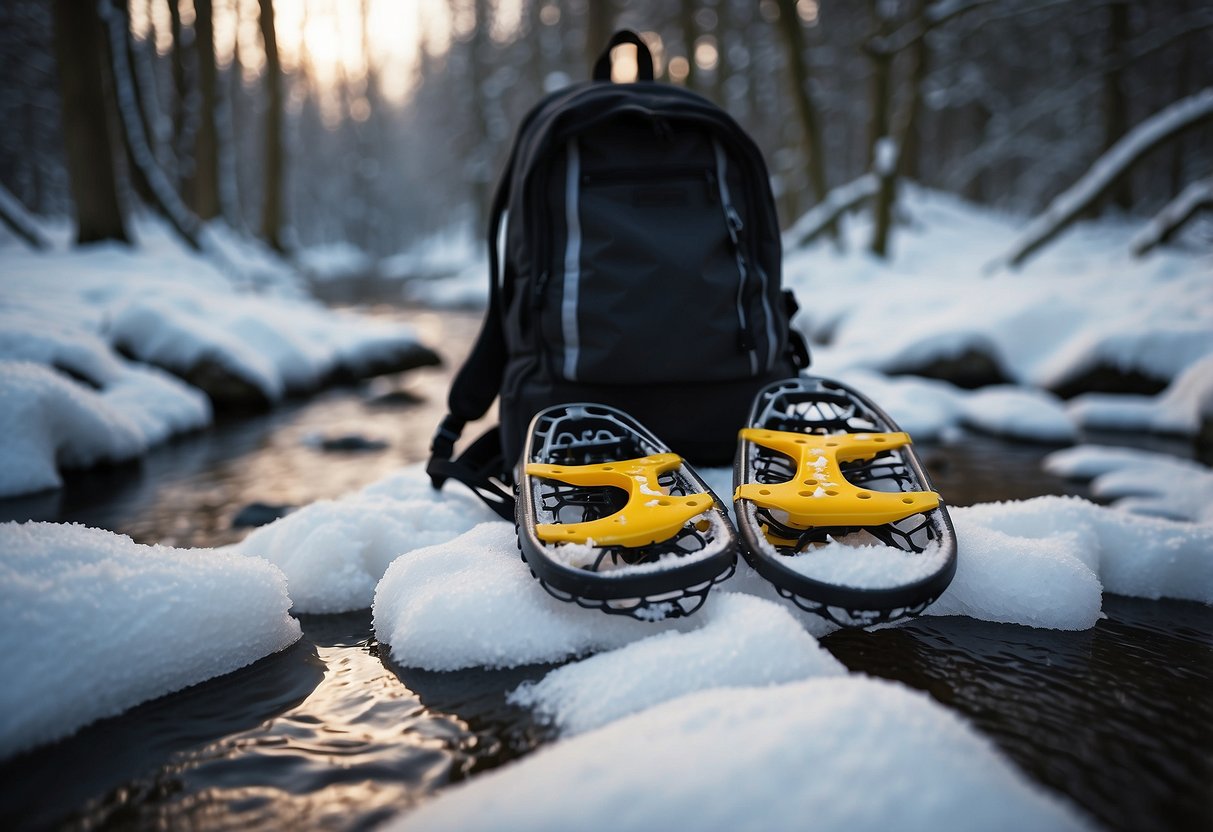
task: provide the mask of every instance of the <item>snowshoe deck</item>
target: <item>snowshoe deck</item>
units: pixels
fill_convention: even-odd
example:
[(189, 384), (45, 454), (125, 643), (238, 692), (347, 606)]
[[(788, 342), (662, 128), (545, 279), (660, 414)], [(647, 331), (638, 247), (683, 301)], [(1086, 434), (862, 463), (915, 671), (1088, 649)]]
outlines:
[[(747, 561), (783, 595), (802, 608), (845, 626), (865, 626), (919, 614), (946, 589), (956, 570), (956, 544), (951, 521), (943, 501), (934, 490), (908, 438), (879, 407), (849, 387), (827, 379), (806, 377), (771, 384), (757, 396), (748, 427), (741, 432), (735, 471), (735, 509)], [(815, 546), (844, 538), (850, 543), (880, 544), (902, 550), (907, 558), (931, 557), (938, 567), (924, 578), (877, 588), (848, 586), (812, 577), (791, 565), (794, 558), (811, 558)]]
[(543, 410), (531, 422), (520, 472), (516, 522), (520, 552), (536, 578), (552, 596), (606, 612), (650, 620), (686, 616), (700, 608), (712, 586), (730, 576), (736, 563), (737, 537), (718, 499), (692, 468), (628, 415), (614, 408), (593, 404), (569, 404)]

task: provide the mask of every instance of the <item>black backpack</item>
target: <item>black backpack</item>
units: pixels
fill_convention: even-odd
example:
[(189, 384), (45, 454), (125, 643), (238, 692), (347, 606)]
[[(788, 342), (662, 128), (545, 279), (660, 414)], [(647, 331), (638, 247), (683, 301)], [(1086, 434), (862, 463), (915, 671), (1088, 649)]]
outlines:
[[(652, 57), (645, 43), (632, 31), (617, 32), (594, 66), (593, 80), (567, 87), (544, 98), (523, 120), (494, 198), (489, 226), (490, 302), (477, 344), (451, 386), (448, 415), (437, 430), (427, 471), (436, 489), (449, 477), (467, 484), (504, 517), (513, 520), (512, 474), (531, 417), (548, 405), (582, 401), (608, 404), (630, 413), (680, 455), (699, 464), (728, 464), (755, 393), (772, 381), (796, 375), (809, 361), (804, 341), (788, 325), (795, 308), (791, 293), (781, 290), (781, 240), (767, 170), (756, 144), (728, 114), (701, 96), (677, 86), (654, 82)], [(482, 417), (500, 394), (500, 423), (453, 460), (454, 445), (466, 423)], [(610, 83), (611, 49), (623, 42), (637, 46), (639, 81), (629, 84)], [(504, 219), (504, 260), (498, 253)]]

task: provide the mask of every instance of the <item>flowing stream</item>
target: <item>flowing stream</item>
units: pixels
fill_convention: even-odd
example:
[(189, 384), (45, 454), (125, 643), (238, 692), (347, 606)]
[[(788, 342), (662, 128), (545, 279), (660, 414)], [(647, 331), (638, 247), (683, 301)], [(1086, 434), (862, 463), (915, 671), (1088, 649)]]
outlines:
[[(304, 636), (294, 647), (245, 668), (93, 724), (67, 739), (0, 763), (0, 828), (364, 829), (373, 826), (447, 785), (525, 754), (551, 739), (525, 712), (506, 704), (505, 695), (524, 680), (541, 678), (548, 666), (438, 674), (395, 666), (374, 639), (369, 611), (329, 616), (300, 616)], [(1106, 597), (1106, 618), (1087, 632), (1059, 632), (952, 617), (923, 619), (875, 632), (839, 632), (822, 642), (852, 670), (904, 682), (961, 713), (1032, 778), (1075, 802), (1109, 829), (1213, 829), (1213, 609), (1201, 604)], [(238, 541), (248, 531), (232, 525), (247, 504), (297, 505), (354, 491), (403, 465), (424, 460), (433, 428), (444, 411), (446, 386), (479, 327), (478, 314), (384, 309), (379, 314), (406, 318), (447, 360), (446, 365), (288, 403), (269, 414), (221, 423), (210, 431), (178, 439), (133, 464), (71, 475), (61, 491), (0, 502), (0, 519), (79, 521), (128, 534), (140, 542), (204, 547)], [(1047, 448), (974, 436), (920, 449), (937, 487), (956, 505), (1053, 493), (1084, 493), (1082, 488), (1045, 474), (1039, 464)]]

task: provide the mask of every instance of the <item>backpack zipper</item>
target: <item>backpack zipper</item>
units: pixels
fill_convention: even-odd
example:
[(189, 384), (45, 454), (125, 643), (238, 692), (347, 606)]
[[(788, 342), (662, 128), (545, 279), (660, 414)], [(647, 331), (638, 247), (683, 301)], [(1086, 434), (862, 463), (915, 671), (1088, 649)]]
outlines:
[(738, 348), (749, 354), (751, 372), (757, 375), (758, 367), (756, 344), (745, 306), (745, 294), (749, 277), (749, 270), (741, 241), (741, 233), (744, 229), (744, 223), (732, 203), (727, 182), (727, 165), (723, 149), (717, 141), (713, 140), (713, 145), (716, 161), (716, 177), (727, 230), (736, 262), (738, 274), (738, 282), (736, 300), (739, 327), (738, 336)]

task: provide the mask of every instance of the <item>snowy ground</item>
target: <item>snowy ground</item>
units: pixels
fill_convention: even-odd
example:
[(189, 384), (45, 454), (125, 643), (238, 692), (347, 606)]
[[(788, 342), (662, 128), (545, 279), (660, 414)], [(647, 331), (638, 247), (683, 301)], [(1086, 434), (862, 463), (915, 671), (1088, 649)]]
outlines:
[(59, 486), (61, 469), (129, 459), (173, 435), (210, 424), (212, 413), (207, 393), (273, 403), (291, 392), (313, 389), (336, 375), (360, 376), (418, 350), (416, 339), (406, 327), (329, 311), (305, 297), (289, 269), (247, 241), (215, 232), (216, 256), (206, 260), (186, 250), (156, 221), (139, 223), (139, 247), (110, 244), (71, 249), (62, 232), (52, 252), (33, 252), (8, 239), (0, 242), (0, 498)]

